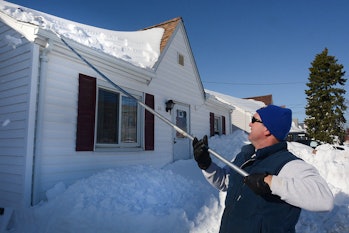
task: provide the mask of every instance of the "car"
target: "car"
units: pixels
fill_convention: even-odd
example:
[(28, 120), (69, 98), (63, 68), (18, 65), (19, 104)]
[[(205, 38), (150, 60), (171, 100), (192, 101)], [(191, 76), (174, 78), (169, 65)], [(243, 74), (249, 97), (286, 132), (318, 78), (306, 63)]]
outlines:
[(303, 132), (290, 132), (287, 137), (287, 141), (290, 141), (288, 142), (292, 141), (303, 140), (307, 140), (311, 139), (309, 135), (307, 133)]

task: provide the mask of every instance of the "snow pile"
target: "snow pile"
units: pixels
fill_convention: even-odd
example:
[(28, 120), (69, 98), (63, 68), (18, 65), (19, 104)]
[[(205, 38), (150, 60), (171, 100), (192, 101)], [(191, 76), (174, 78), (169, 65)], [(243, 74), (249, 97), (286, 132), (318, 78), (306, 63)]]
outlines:
[[(144, 68), (152, 68), (160, 54), (160, 44), (164, 29), (162, 28), (155, 28), (147, 30), (131, 32), (114, 31), (90, 26), (67, 20), (47, 14), (7, 2), (3, 1), (0, 1), (0, 11), (13, 18), (19, 21), (35, 25), (42, 29), (54, 32), (64, 37), (75, 41), (89, 47), (126, 61), (134, 65)], [(12, 42), (12, 46), (14, 47), (21, 43), (20, 39), (16, 38), (6, 38)], [(31, 40), (28, 36), (27, 39)]]
[[(221, 217), (224, 203), (225, 193), (219, 193), (205, 181), (194, 160), (181, 160), (160, 169), (147, 166), (135, 166), (103, 171), (88, 178), (80, 180), (66, 188), (63, 183), (59, 183), (47, 192), (48, 200), (34, 207), (16, 211), (12, 223), (11, 233), (71, 232), (78, 233), (100, 232), (161, 233), (166, 232), (177, 233), (192, 232), (190, 233), (218, 232)], [(349, 149), (343, 150), (335, 150), (331, 145), (324, 145), (317, 148), (316, 154), (313, 153), (313, 149), (301, 144), (293, 142), (288, 144), (290, 150), (307, 162), (312, 163), (327, 180), (335, 196), (335, 206), (332, 212), (322, 213), (303, 211), (296, 228), (299, 233), (339, 232), (343, 233), (349, 231), (349, 198), (348, 165)], [(212, 149), (226, 158), (231, 159), (247, 141), (247, 135), (240, 130), (231, 135), (209, 138), (209, 144)]]

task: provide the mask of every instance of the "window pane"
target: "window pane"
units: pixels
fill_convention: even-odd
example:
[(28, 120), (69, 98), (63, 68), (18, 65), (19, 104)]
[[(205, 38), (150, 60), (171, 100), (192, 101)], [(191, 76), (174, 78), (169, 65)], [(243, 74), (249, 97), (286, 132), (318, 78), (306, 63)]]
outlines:
[(97, 143), (114, 144), (118, 143), (118, 112), (119, 98), (119, 94), (108, 91), (107, 90), (99, 89), (98, 95), (98, 108), (97, 131)]
[(122, 112), (121, 116), (122, 120), (121, 125), (121, 142), (126, 143), (133, 143), (137, 142), (137, 108), (138, 108), (136, 100), (130, 97), (122, 96)]
[[(176, 126), (177, 126), (183, 130), (183, 131), (187, 131), (187, 115), (186, 111), (181, 110), (177, 110), (176, 113)], [(184, 138), (186, 137), (181, 134), (182, 133), (176, 132), (176, 137), (179, 138)]]
[(221, 135), (219, 134), (221, 134), (220, 129), (221, 128), (220, 125), (220, 117), (215, 117), (214, 122), (214, 128), (215, 134)]

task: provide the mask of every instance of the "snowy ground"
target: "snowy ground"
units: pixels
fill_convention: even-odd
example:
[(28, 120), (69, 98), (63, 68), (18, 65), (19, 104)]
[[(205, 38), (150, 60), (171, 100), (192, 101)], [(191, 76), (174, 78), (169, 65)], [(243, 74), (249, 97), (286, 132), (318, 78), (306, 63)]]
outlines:
[[(223, 207), (224, 193), (219, 193), (206, 182), (193, 160), (175, 162), (160, 169), (147, 166), (136, 166), (113, 170), (107, 170), (85, 179), (80, 180), (67, 188), (62, 182), (47, 192), (48, 201), (28, 209), (16, 211), (9, 232), (20, 233), (60, 233), (64, 232), (85, 233), (136, 232), (149, 233), (186, 233), (218, 232)], [(324, 213), (319, 213), (303, 211), (297, 226), (297, 232), (309, 233), (334, 232), (349, 232), (349, 183), (348, 179), (349, 167), (349, 148), (344, 151), (334, 149), (329, 145), (319, 146), (316, 154), (312, 154), (312, 148), (296, 143), (290, 143), (288, 148), (297, 155), (318, 168), (320, 172), (327, 180), (335, 196), (335, 206), (332, 212)], [(210, 147), (223, 156), (230, 158), (232, 154), (236, 154), (240, 146), (247, 141), (247, 135), (239, 131), (230, 136), (214, 137), (209, 140)]]

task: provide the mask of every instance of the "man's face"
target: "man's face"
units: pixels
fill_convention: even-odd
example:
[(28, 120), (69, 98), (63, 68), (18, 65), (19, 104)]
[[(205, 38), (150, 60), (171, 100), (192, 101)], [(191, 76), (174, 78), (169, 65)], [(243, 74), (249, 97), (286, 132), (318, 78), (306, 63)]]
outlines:
[(263, 140), (265, 137), (266, 128), (262, 122), (262, 121), (258, 113), (255, 113), (249, 125), (251, 129), (251, 131), (248, 137), (248, 138), (251, 142), (251, 143), (255, 145), (258, 141)]

